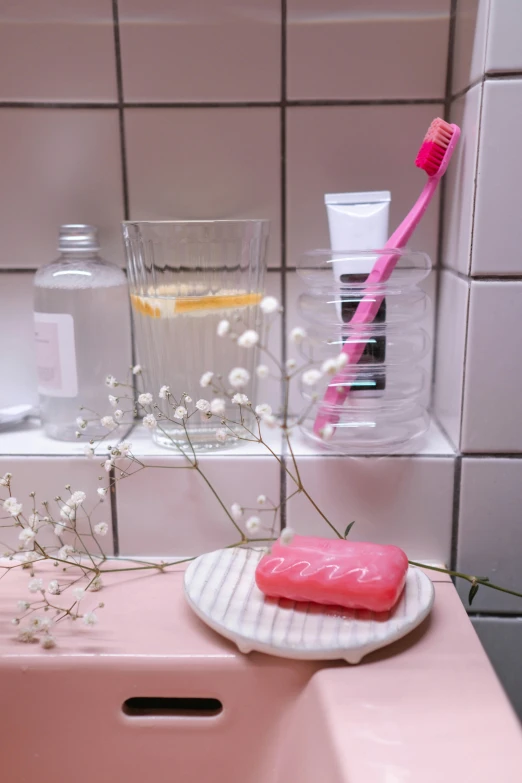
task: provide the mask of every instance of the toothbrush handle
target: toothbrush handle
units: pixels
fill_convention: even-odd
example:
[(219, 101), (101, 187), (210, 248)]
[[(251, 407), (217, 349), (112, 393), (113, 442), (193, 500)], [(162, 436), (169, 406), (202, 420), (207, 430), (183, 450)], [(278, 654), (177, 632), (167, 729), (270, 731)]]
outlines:
[[(332, 380), (327, 388), (321, 405), (314, 423), (314, 433), (320, 436), (326, 424), (335, 424), (339, 419), (339, 414), (334, 410), (344, 403), (351, 389), (351, 383), (346, 377), (350, 367), (358, 363), (367, 345), (367, 340), (352, 342), (347, 340), (342, 349), (348, 358), (346, 365)], [(349, 324), (357, 334), (357, 327), (373, 322), (385, 297), (371, 292), (371, 286), (385, 283), (390, 277), (399, 259), (398, 255), (381, 255), (375, 263), (366, 281), (366, 290)], [(402, 249), (407, 243), (425, 212), (436, 190), (440, 177), (436, 175), (428, 179), (416, 203), (387, 242), (384, 249)]]

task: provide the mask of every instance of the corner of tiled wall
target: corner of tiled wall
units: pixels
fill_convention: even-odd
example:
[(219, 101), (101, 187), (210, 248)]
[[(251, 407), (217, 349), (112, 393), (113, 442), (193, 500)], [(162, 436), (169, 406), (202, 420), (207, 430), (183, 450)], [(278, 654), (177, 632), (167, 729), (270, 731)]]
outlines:
[[(445, 228), (438, 316), (434, 403), (435, 413), (458, 450), (461, 475), (458, 516), (455, 528), (454, 566), (467, 573), (487, 575), (514, 590), (522, 590), (518, 557), (522, 540), (520, 520), (520, 490), (522, 475), (522, 409), (520, 355), (522, 327), (522, 231), (518, 205), (522, 164), (518, 135), (522, 120), (522, 4), (516, 0), (457, 0), (451, 119), (462, 126), (462, 141), (448, 174), (445, 202)], [(522, 682), (514, 671), (512, 647), (522, 648), (522, 606), (519, 599), (483, 589), (479, 591), (470, 612), (476, 629), (490, 654), (516, 706), (522, 711)], [(463, 600), (468, 592), (461, 586)]]

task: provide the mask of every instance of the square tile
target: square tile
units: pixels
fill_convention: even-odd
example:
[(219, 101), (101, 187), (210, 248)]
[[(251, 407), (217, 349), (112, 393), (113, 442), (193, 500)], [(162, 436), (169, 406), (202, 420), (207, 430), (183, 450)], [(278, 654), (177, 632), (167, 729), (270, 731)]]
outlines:
[(520, 665), (520, 657), (522, 650), (522, 618), (472, 618), (472, 622), (475, 629), (518, 716), (522, 721), (522, 669)]
[(65, 223), (91, 223), (99, 227), (103, 256), (112, 261), (122, 263), (123, 257), (120, 222), (123, 218), (123, 207), (118, 115), (116, 109), (86, 110), (21, 109), (0, 109), (0, 146), (9, 151), (0, 162), (0, 178), (3, 184), (0, 200), (0, 221), (3, 249), (0, 265), (9, 268), (36, 268), (57, 258), (58, 227)]
[(279, 0), (179, 0), (174, 4), (168, 0), (119, 0), (119, 10), (124, 92), (126, 101), (184, 101), (188, 102), (219, 101), (274, 101), (280, 98), (281, 42), (281, 9)]
[[(185, 467), (186, 463), (183, 457), (167, 456), (140, 457), (147, 468), (119, 483), (116, 490), (120, 554), (126, 556), (167, 556), (184, 557), (193, 556), (237, 542), (239, 537), (218, 501), (203, 479), (195, 470)], [(244, 512), (242, 523), (259, 508), (256, 501), (259, 494), (265, 494), (274, 504), (279, 505), (280, 488), (280, 468), (276, 458), (258, 453), (264, 449), (257, 447), (256, 453), (202, 457), (199, 464), (227, 508), (235, 502), (249, 509)]]
[(522, 332), (522, 282), (481, 282), (473, 281), (471, 286), (463, 404), (462, 437), (461, 448), (462, 452), (501, 453), (522, 451), (522, 369), (519, 360), (520, 336)]
[[(287, 183), (288, 265), (295, 266), (300, 255), (306, 250), (330, 246), (324, 198), (325, 193), (390, 189), (392, 196), (390, 215), (390, 230), (394, 230), (414, 204), (426, 180), (426, 175), (415, 167), (414, 162), (423, 138), (433, 118), (442, 113), (444, 107), (437, 105), (394, 106), (301, 107), (291, 107), (287, 113)], [(411, 247), (427, 252), (435, 261), (437, 250), (438, 200), (436, 196), (425, 217), (411, 240)]]
[[(450, 554), (454, 479), (454, 459), (450, 457), (340, 457), (323, 455), (315, 457), (298, 457), (297, 462), (303, 485), (321, 510), (342, 534), (349, 522), (356, 521), (350, 535), (355, 540), (366, 540), (386, 544), (394, 544), (405, 549), (410, 559), (448, 562)], [(305, 496), (298, 495), (289, 501), (287, 508), (287, 524), (301, 534), (329, 537), (333, 534)], [(287, 484), (289, 495), (295, 488), (295, 484), (290, 477)]]
[(36, 0), (26, 0), (22, 3), (3, 3), (0, 12), (0, 46), (2, 65), (0, 69), (0, 101), (85, 101), (108, 102), (117, 100), (116, 67), (112, 6), (111, 0), (77, 0), (73, 3), (63, 0), (49, 0), (44, 4)]
[[(520, 509), (522, 505), (522, 459), (463, 458), (462, 464), (458, 540), (457, 570), (467, 574), (488, 577), (494, 582), (506, 588), (522, 592), (522, 578), (519, 555), (522, 545), (522, 527), (520, 523)], [(522, 600), (481, 586), (472, 604), (473, 610), (483, 612), (522, 611)], [(470, 584), (462, 580), (457, 580), (457, 587), (466, 607)]]
[(0, 384), (0, 408), (25, 403), (36, 405), (38, 400), (35, 356), (34, 348), (33, 301), (33, 273), (2, 273), (0, 277), (0, 355), (2, 359), (2, 376)]
[(445, 177), (444, 222), (444, 231), (442, 261), (443, 265), (466, 275), (470, 273), (471, 251), (473, 242), (474, 216), (477, 175), (477, 168), (483, 89), (483, 85), (479, 84), (451, 104), (451, 121), (459, 125), (462, 131), (457, 147)]
[(488, 32), (490, 0), (457, 0), (456, 14), (452, 94), (457, 93), (482, 76), (485, 68), (486, 47)]
[[(432, 271), (426, 280), (419, 286), (427, 293), (428, 297), (425, 314), (420, 321), (415, 323), (415, 327), (423, 328), (427, 334), (430, 347), (425, 357), (418, 363), (426, 372), (426, 386), (422, 399), (426, 406), (429, 407), (431, 388), (433, 355), (435, 299), (436, 295), (436, 278), (437, 272)], [(287, 336), (294, 327), (299, 326), (306, 330), (315, 329), (301, 312), (299, 301), (300, 295), (306, 295), (310, 291), (305, 282), (296, 271), (286, 271), (286, 294), (287, 302), (286, 325)], [(291, 382), (290, 393), (290, 411), (294, 414), (299, 414), (306, 409), (308, 402), (301, 397), (299, 375)], [(288, 357), (296, 360), (299, 367), (304, 363), (299, 347), (294, 345), (288, 339), (287, 350)]]
[(163, 109), (126, 109), (125, 116), (131, 219), (174, 219), (267, 218), (271, 220), (268, 259), (272, 266), (280, 266), (280, 114), (277, 108), (217, 108)]
[(491, 4), (486, 59), (486, 68), (487, 72), (510, 71), (522, 70), (522, 4), (517, 0), (490, 0)]
[(490, 80), (485, 83), (479, 149), (471, 275), (522, 275), (522, 259), (520, 251), (522, 240), (522, 224), (519, 213), (519, 200), (516, 195), (519, 191), (522, 174), (522, 157), (519, 153), (519, 133), (522, 122), (522, 79), (506, 80)]
[(413, 0), (373, 0), (370, 5), (364, 0), (353, 0), (348, 4), (343, 0), (328, 0), (320, 3), (315, 0), (288, 0), (287, 43), (288, 95), (289, 99), (443, 98), (445, 86), (450, 4), (447, 0), (429, 0), (422, 3), (422, 8)]
[[(106, 521), (110, 529), (105, 537), (100, 537), (99, 541), (105, 554), (109, 555), (113, 553), (111, 506), (109, 497), (102, 503), (96, 492), (97, 488), (108, 486), (107, 476), (97, 462), (78, 457), (44, 457), (0, 456), (0, 476), (7, 472), (12, 473), (11, 492), (23, 505), (23, 513), (28, 515), (32, 512), (33, 502), (29, 496), (29, 492), (35, 492), (35, 509), (42, 516), (46, 515), (45, 508), (41, 505), (43, 500), (47, 501), (54, 520), (59, 518), (61, 503), (54, 501), (56, 497), (67, 499), (69, 492), (64, 488), (68, 483), (71, 487), (71, 491), (82, 490), (87, 496), (84, 507), (91, 517), (92, 526), (101, 521)], [(100, 553), (88, 533), (88, 523), (83, 513), (78, 519), (78, 529), (89, 551)], [(37, 535), (37, 541), (43, 546), (49, 547), (60, 546), (59, 540), (50, 528), (46, 527)], [(18, 529), (3, 528), (1, 539), (2, 544), (15, 548), (18, 547)], [(0, 487), (0, 498), (5, 498), (7, 494), (5, 488)], [(97, 479), (103, 473), (103, 481)], [(67, 542), (74, 544), (68, 537)], [(9, 524), (5, 519), (2, 524)]]
[(460, 442), (462, 407), (462, 398), (464, 378), (464, 364), (466, 351), (468, 308), (470, 287), (468, 282), (447, 271), (441, 271), (441, 279), (439, 294), (436, 343), (433, 403), (434, 413), (453, 443), (458, 449)]

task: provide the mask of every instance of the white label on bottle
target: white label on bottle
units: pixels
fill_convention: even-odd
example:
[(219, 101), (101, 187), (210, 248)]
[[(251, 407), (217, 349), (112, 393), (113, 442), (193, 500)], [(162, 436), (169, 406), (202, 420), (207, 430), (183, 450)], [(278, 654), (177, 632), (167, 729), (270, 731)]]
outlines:
[(34, 313), (38, 390), (39, 394), (54, 397), (76, 397), (78, 393), (78, 384), (74, 332), (74, 320), (71, 314), (39, 313)]

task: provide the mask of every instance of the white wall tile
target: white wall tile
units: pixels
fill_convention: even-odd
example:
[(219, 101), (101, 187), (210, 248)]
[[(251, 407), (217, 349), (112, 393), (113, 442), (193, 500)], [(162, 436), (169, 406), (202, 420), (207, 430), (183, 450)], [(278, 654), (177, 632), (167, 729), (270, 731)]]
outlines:
[(486, 59), (486, 68), (487, 72), (522, 70), (522, 5), (519, 0), (490, 0), (491, 6)]
[(280, 143), (279, 110), (275, 108), (190, 109), (127, 109), (125, 113), (131, 217), (137, 219), (269, 218), (271, 222), (269, 248), (269, 264), (280, 265)]
[(463, 274), (469, 274), (471, 255), (478, 150), (483, 89), (483, 84), (478, 84), (453, 103), (451, 109), (451, 121), (459, 125), (462, 131), (457, 147), (445, 177), (446, 190), (444, 202), (444, 231), (442, 264)]
[(522, 668), (519, 663), (522, 651), (522, 618), (472, 618), (473, 625), (518, 716), (522, 721)]
[[(520, 510), (522, 506), (522, 459), (464, 458), (462, 464), (457, 569), (467, 574), (486, 577), (506, 588), (522, 592), (522, 575), (519, 555), (522, 545), (522, 527), (520, 519)], [(481, 586), (471, 608), (478, 611), (518, 611), (522, 613), (522, 600)], [(466, 605), (470, 584), (457, 579), (458, 589)]]
[(7, 153), (0, 159), (0, 177), (2, 184), (0, 199), (0, 227), (2, 238), (0, 266), (28, 268), (41, 266), (57, 258), (58, 227), (63, 223), (91, 223), (99, 227), (103, 254), (109, 261), (122, 261), (123, 253), (120, 224), (123, 214), (118, 115), (116, 110), (21, 109), (0, 109), (0, 145)]
[(287, 33), (288, 97), (294, 99), (418, 98), (422, 97), (439, 98), (444, 97), (449, 21), (449, 0), (428, 0), (420, 4), (414, 0), (356, 0), (348, 3), (344, 0), (289, 0)]
[(520, 129), (522, 122), (522, 79), (510, 80), (490, 80), (485, 83), (479, 149), (471, 275), (522, 275), (522, 222), (520, 218), (520, 182), (522, 178), (522, 156), (519, 149)]
[(126, 101), (227, 101), (278, 100), (280, 95), (281, 46), (281, 10), (279, 0), (179, 0), (174, 4), (168, 0), (120, 0), (119, 8), (124, 93)]
[(453, 94), (457, 93), (482, 76), (485, 69), (486, 46), (488, 31), (490, 0), (458, 0), (456, 12), (455, 41), (453, 71)]
[(0, 10), (0, 101), (92, 101), (103, 102), (117, 100), (113, 18), (111, 0), (75, 0), (74, 4), (67, 0), (24, 0), (24, 3), (2, 3)]
[(434, 412), (455, 446), (459, 445), (460, 441), (462, 398), (466, 344), (466, 336), (469, 294), (469, 285), (466, 281), (447, 271), (441, 271), (441, 278), (438, 307), (436, 360), (434, 384)]
[[(98, 487), (108, 485), (107, 476), (96, 462), (79, 457), (56, 457), (0, 456), (0, 476), (7, 472), (12, 473), (11, 492), (23, 505), (23, 513), (31, 514), (33, 505), (28, 493), (35, 492), (35, 508), (41, 516), (47, 515), (41, 501), (48, 501), (53, 518), (59, 519), (60, 505), (53, 499), (58, 496), (66, 499), (70, 494), (65, 488), (66, 484), (71, 484), (71, 491), (82, 490), (88, 495), (84, 505), (93, 525), (101, 521), (106, 521), (109, 527), (109, 532), (99, 540), (105, 554), (113, 554), (111, 510), (109, 497), (102, 504), (96, 492)], [(86, 534), (88, 523), (81, 513), (78, 517), (78, 528), (88, 551), (99, 552), (91, 537)], [(44, 546), (60, 546), (59, 540), (50, 528), (44, 528), (38, 535), (37, 541)], [(18, 547), (18, 531), (10, 528), (4, 528), (1, 532), (0, 541), (12, 547)], [(0, 493), (0, 498), (7, 497), (2, 486)], [(103, 472), (103, 482), (97, 479)], [(1, 524), (7, 524), (5, 520)]]
[(33, 307), (33, 275), (25, 273), (2, 273), (0, 277), (0, 352), (2, 367), (0, 382), (0, 408), (22, 403), (37, 405), (37, 385), (34, 346)]
[(461, 448), (463, 452), (477, 452), (500, 453), (522, 451), (522, 367), (519, 361), (522, 329), (522, 282), (481, 282), (473, 281), (471, 287), (465, 377)]
[[(288, 265), (295, 266), (298, 258), (303, 252), (315, 248), (330, 247), (324, 199), (324, 193), (390, 189), (392, 194), (389, 229), (393, 231), (414, 204), (426, 179), (426, 175), (414, 166), (414, 161), (423, 138), (433, 118), (442, 113), (442, 106), (406, 106), (293, 107), (289, 109), (287, 123), (287, 203), (288, 225)], [(437, 196), (410, 242), (412, 247), (429, 253), (432, 259), (436, 259), (438, 211)]]
[[(298, 466), (303, 484), (317, 505), (342, 534), (350, 521), (357, 521), (350, 535), (355, 540), (366, 540), (397, 545), (405, 549), (410, 559), (421, 559), (448, 562), (450, 554), (454, 475), (454, 458), (419, 457), (349, 458), (321, 456), (298, 458)], [(305, 496), (299, 495), (288, 502), (286, 522), (300, 534), (323, 536), (333, 535)], [(294, 482), (288, 478), (287, 486), (290, 494), (295, 488)]]
[[(192, 556), (237, 542), (238, 534), (203, 479), (193, 469), (158, 469), (160, 465), (182, 468), (186, 464), (182, 457), (167, 456), (163, 457), (140, 457), (148, 468), (116, 485), (120, 554), (130, 556)], [(263, 493), (275, 503), (279, 504), (279, 464), (274, 457), (250, 455), (234, 456), (231, 454), (200, 458), (200, 465), (227, 507), (236, 502), (245, 507), (255, 508), (257, 496)], [(245, 519), (253, 512), (245, 512)]]

